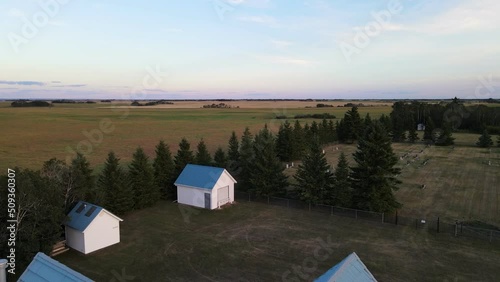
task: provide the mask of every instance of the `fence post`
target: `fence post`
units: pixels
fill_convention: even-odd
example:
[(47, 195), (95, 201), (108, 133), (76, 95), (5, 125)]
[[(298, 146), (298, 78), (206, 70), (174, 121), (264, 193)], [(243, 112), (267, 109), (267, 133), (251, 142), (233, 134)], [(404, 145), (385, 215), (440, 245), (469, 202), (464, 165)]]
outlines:
[(456, 221), (455, 224), (455, 238), (457, 236), (458, 230), (458, 221)]
[(357, 219), (358, 218), (357, 214), (357, 210), (355, 210), (355, 218)]
[(441, 232), (440, 231), (440, 219), (438, 216), (437, 221), (437, 233)]
[(460, 222), (460, 233), (463, 233), (463, 222)]
[(251, 195), (252, 194), (248, 193), (248, 201), (251, 202)]
[(395, 221), (395, 225), (398, 225), (398, 210), (396, 210)]

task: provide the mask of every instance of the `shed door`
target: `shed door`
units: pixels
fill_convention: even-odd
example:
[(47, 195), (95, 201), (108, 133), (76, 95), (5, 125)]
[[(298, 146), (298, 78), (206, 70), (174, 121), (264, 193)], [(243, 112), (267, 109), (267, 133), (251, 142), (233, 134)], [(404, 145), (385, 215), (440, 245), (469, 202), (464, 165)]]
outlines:
[(209, 193), (205, 193), (204, 196), (205, 204), (205, 208), (210, 209), (211, 209), (211, 194)]
[(217, 192), (218, 204), (218, 206), (221, 206), (229, 202), (229, 186), (224, 186), (226, 187), (219, 188)]

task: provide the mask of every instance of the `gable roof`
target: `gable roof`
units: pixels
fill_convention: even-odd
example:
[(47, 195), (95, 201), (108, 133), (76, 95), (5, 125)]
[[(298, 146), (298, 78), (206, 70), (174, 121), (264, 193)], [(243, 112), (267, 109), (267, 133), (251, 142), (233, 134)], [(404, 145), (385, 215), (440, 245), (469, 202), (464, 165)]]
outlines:
[(354, 251), (353, 253), (315, 280), (315, 282), (349, 282), (353, 281), (360, 282), (375, 282), (377, 281)]
[(70, 281), (87, 282), (94, 281), (77, 272), (53, 259), (49, 257), (43, 253), (39, 252), (37, 254), (21, 276), (18, 281), (23, 282), (44, 282), (42, 281), (55, 282)]
[(69, 219), (65, 223), (65, 225), (72, 228), (83, 232), (91, 223), (97, 216), (101, 211), (103, 211), (120, 221), (124, 221), (122, 219), (116, 216), (110, 212), (99, 206), (88, 203), (89, 202), (79, 201), (75, 207), (70, 211), (68, 215)]
[(207, 166), (188, 164), (183, 170), (177, 179), (174, 184), (200, 188), (212, 190), (220, 177), (224, 172), (236, 183), (236, 180), (223, 168)]

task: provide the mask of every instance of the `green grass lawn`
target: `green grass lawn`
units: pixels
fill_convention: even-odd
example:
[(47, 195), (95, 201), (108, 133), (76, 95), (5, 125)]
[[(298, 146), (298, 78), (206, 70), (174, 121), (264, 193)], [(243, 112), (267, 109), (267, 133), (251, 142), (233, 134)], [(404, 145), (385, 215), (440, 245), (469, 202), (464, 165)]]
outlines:
[(499, 281), (500, 246), (480, 241), (453, 237), (448, 234), (436, 234), (410, 228), (318, 214), (255, 203), (240, 203), (219, 211), (198, 210), (190, 215), (187, 223), (177, 204), (161, 202), (157, 206), (126, 215), (121, 225), (121, 243), (85, 256), (72, 250), (55, 258), (61, 262), (97, 281), (112, 281), (115, 275), (124, 274), (133, 281), (282, 281), (282, 276), (290, 271), (288, 278), (298, 278), (293, 271), (294, 267), (302, 267), (304, 263), (308, 269), (300, 281), (311, 281), (340, 261), (351, 252), (356, 252), (379, 281)]

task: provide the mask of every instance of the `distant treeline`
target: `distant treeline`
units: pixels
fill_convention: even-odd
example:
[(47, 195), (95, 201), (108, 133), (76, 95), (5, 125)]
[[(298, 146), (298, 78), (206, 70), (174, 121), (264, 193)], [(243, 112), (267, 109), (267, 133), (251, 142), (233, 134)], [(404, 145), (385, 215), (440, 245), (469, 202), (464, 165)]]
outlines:
[[(337, 116), (328, 113), (324, 113), (322, 114), (299, 114), (294, 116), (293, 118), (296, 119), (335, 119), (336, 117)], [(274, 118), (278, 119), (290, 119), (285, 115), (279, 115)]]
[[(220, 103), (218, 104), (212, 103), (214, 104), (208, 104), (203, 106), (203, 108), (232, 108), (232, 106), (224, 103)], [(238, 108), (239, 108), (239, 106), (235, 107)]]
[(144, 104), (137, 101), (132, 102), (131, 105), (132, 106), (153, 106), (163, 104), (175, 104), (172, 102), (163, 100), (159, 100), (157, 101), (153, 101), (144, 103)]
[[(394, 103), (389, 119), (390, 126), (397, 135), (414, 127), (418, 124), (423, 124), (427, 127), (440, 128), (450, 127), (453, 130), (460, 130), (480, 133), (487, 129), (490, 134), (500, 134), (500, 107), (489, 107), (485, 105), (479, 105), (465, 106), (460, 99), (455, 98), (450, 103), (444, 102), (432, 104), (417, 101), (407, 102), (398, 102)], [(489, 103), (493, 103), (492, 99)]]
[(19, 100), (11, 103), (11, 107), (50, 107), (54, 106), (50, 103), (45, 101), (33, 101)]
[(53, 100), (52, 103), (55, 104), (83, 104), (85, 103), (90, 104), (94, 104), (97, 102), (89, 100), (85, 101), (75, 100), (60, 99), (58, 99), (60, 100)]

